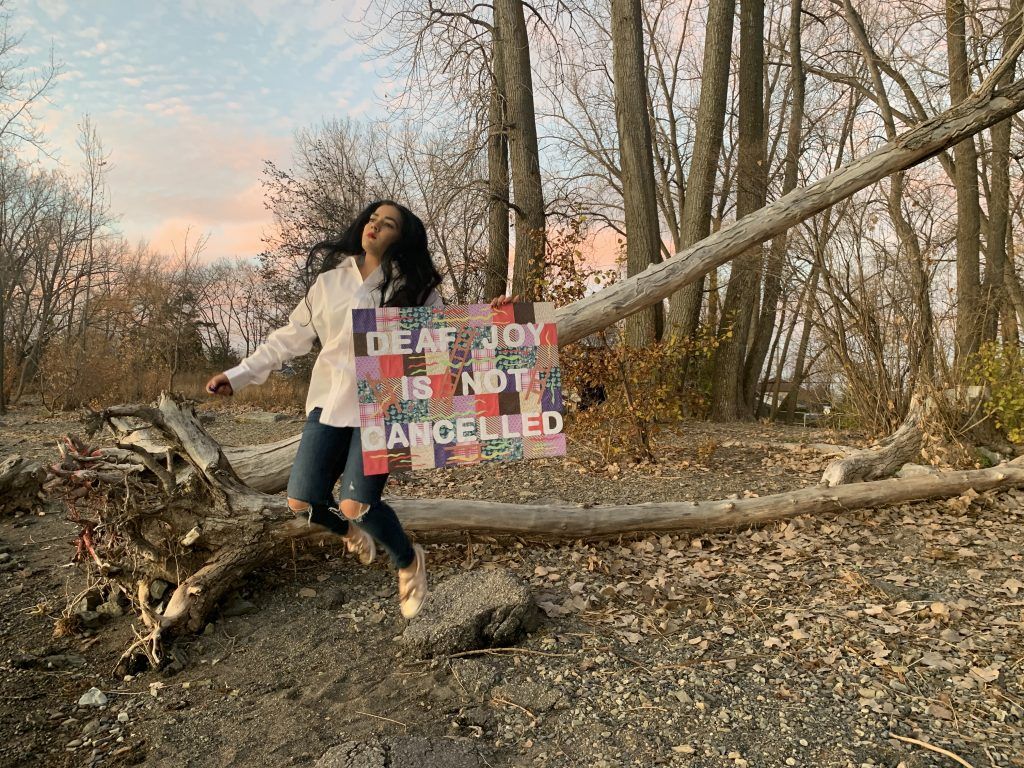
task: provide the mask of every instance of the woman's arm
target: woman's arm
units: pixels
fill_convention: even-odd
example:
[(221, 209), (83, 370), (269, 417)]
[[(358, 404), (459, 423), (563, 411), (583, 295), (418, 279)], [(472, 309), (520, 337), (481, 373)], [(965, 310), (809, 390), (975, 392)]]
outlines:
[(321, 285), (319, 279), (311, 288), (308, 294), (292, 311), (287, 324), (271, 333), (263, 344), (236, 366), (212, 378), (207, 385), (207, 390), (213, 394), (231, 394), (251, 384), (261, 384), (265, 382), (271, 371), (280, 369), (284, 363), (309, 351), (317, 335), (312, 323), (310, 310), (320, 298)]

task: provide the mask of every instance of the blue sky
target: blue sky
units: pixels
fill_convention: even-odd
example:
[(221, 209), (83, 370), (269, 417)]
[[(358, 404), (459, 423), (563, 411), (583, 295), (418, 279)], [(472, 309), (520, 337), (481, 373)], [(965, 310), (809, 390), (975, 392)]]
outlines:
[(388, 86), (378, 75), (385, 67), (349, 32), (360, 29), (363, 0), (13, 0), (7, 3), (13, 31), (24, 36), (21, 51), (31, 65), (43, 64), (51, 47), (64, 70), (41, 117), (52, 151), (70, 168), (81, 163), (74, 143), (82, 116), (89, 113), (110, 156), (109, 185), (113, 212), (120, 217), (122, 232), (131, 240), (145, 239), (163, 251), (182, 244), (186, 230), (211, 234), (205, 257), (251, 256), (260, 249), (260, 236), (271, 220), (263, 207), (259, 178), (264, 159), (287, 163), (294, 131), (330, 117), (379, 116)]

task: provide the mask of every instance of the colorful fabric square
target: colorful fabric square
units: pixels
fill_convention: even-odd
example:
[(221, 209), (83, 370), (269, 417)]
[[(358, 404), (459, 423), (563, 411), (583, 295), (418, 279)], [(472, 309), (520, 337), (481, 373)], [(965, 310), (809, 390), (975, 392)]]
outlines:
[(362, 449), (367, 474), (565, 455), (566, 442), (561, 430), (562, 395), (554, 307), (549, 304), (516, 303), (493, 308), (486, 304), (433, 308), (393, 308), (353, 310), (354, 345), (360, 418), (367, 440)]

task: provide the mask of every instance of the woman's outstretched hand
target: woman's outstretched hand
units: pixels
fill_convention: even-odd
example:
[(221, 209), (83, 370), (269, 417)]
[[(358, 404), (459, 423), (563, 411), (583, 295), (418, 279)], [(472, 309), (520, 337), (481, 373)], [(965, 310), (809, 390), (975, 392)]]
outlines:
[(496, 297), (490, 301), (490, 305), (492, 308), (496, 308), (504, 304), (511, 303), (515, 303), (521, 301), (521, 297), (518, 295), (503, 295)]
[(212, 377), (206, 384), (206, 391), (212, 395), (221, 395), (228, 396), (233, 395), (233, 389), (227, 376), (223, 373), (219, 373)]

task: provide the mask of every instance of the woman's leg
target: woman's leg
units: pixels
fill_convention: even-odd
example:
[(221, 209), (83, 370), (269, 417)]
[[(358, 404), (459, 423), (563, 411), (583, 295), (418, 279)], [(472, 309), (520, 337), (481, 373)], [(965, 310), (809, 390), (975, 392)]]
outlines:
[(389, 475), (365, 475), (363, 471), (362, 452), (359, 429), (354, 427), (342, 477), (341, 498), (341, 510), (347, 519), (355, 523), (381, 543), (398, 569), (407, 569), (415, 564), (415, 552), (392, 507), (382, 501), (381, 496)]
[(316, 408), (309, 414), (291, 472), (288, 485), (288, 504), (294, 513), (308, 515), (309, 521), (325, 527), (338, 535), (345, 536), (349, 533), (349, 525), (346, 519), (336, 511), (337, 505), (333, 493), (334, 485), (344, 469), (351, 440), (351, 428), (342, 428), (319, 424), (320, 409)]

